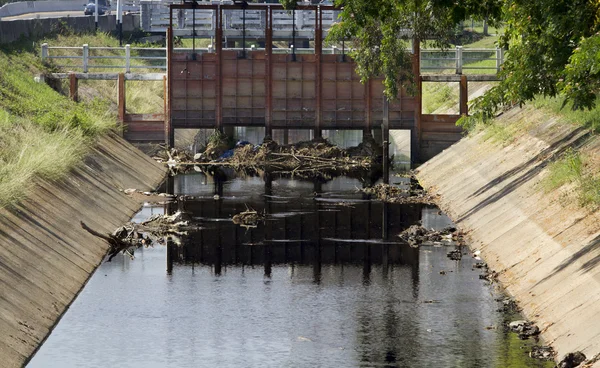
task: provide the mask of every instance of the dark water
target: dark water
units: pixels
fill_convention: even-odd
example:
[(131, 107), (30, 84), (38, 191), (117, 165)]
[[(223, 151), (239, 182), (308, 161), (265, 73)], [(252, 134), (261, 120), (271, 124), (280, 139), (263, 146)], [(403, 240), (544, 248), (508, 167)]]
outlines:
[[(502, 322), (509, 317), (497, 311), (499, 295), (479, 277), (481, 271), (472, 267), (476, 261), (470, 255), (456, 262), (446, 258), (447, 247), (424, 246), (417, 250), (397, 242), (397, 234), (407, 227), (420, 221), (428, 228), (441, 228), (451, 223), (437, 208), (418, 205), (393, 205), (371, 200), (355, 190), (365, 184), (356, 179), (338, 178), (328, 182), (310, 182), (281, 179), (264, 180), (259, 178), (215, 180), (202, 174), (179, 176), (174, 184), (175, 192), (196, 197), (170, 206), (169, 211), (178, 209), (190, 212), (203, 228), (186, 236), (183, 246), (156, 247), (136, 250), (134, 260), (119, 255), (109, 263), (103, 263), (28, 367), (543, 367), (542, 363), (528, 358), (526, 343), (502, 329)], [(252, 230), (231, 223), (231, 217), (249, 207), (267, 214), (267, 221)], [(147, 206), (137, 215), (137, 221), (163, 211), (163, 207)]]

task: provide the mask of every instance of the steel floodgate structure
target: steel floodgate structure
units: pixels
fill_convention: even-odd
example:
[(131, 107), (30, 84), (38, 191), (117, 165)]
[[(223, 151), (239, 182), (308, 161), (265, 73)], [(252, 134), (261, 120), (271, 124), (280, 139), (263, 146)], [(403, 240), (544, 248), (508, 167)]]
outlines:
[[(129, 140), (164, 141), (172, 146), (174, 142), (174, 129), (184, 129), (250, 127), (264, 127), (266, 136), (271, 136), (274, 129), (312, 129), (314, 137), (320, 137), (323, 130), (361, 130), (370, 135), (374, 129), (381, 129), (383, 141), (389, 141), (389, 129), (411, 130), (411, 162), (423, 162), (460, 139), (463, 131), (454, 124), (462, 114), (467, 114), (468, 81), (494, 81), (503, 58), (501, 49), (477, 50), (463, 50), (460, 46), (452, 50), (424, 50), (421, 57), (420, 42), (414, 39), (412, 47), (413, 71), (416, 76), (417, 92), (413, 96), (402, 90), (396, 100), (384, 100), (382, 78), (375, 78), (363, 84), (355, 71), (356, 65), (344, 49), (323, 47), (323, 40), (330, 26), (335, 23), (337, 9), (331, 5), (299, 5), (294, 12), (287, 12), (278, 4), (227, 5), (203, 3), (186, 3), (169, 5), (166, 49), (153, 49), (153, 53), (164, 52), (163, 56), (146, 57), (154, 61), (166, 60), (165, 64), (156, 64), (149, 67), (166, 70), (164, 115), (145, 116), (125, 113), (125, 80), (161, 80), (160, 74), (139, 75), (131, 73), (131, 53), (144, 50), (123, 47), (125, 65), (113, 66), (125, 71), (124, 75), (114, 74), (92, 75), (90, 61), (103, 56), (90, 56), (90, 48), (84, 46), (75, 58), (82, 59), (82, 73), (52, 75), (61, 78), (71, 78), (71, 95), (76, 97), (77, 79), (119, 79), (119, 118), (128, 126)], [(460, 84), (460, 114), (452, 115), (421, 113), (422, 81), (441, 82), (455, 82)], [(174, 37), (193, 37), (193, 48), (175, 48)], [(213, 44), (204, 49), (195, 48), (195, 36), (212, 38)], [(471, 64), (483, 60), (496, 60), (495, 67), (478, 67)], [(289, 40), (289, 48), (274, 48), (275, 41)], [(42, 54), (50, 59), (53, 47), (45, 45)], [(489, 74), (464, 74), (468, 69), (473, 70)], [(296, 42), (314, 47), (297, 49)], [(247, 47), (248, 38), (259, 44)]]

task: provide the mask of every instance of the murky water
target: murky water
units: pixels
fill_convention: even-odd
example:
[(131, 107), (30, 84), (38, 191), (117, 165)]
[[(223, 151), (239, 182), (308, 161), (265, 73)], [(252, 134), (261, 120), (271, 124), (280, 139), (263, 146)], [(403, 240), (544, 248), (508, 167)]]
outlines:
[[(481, 271), (473, 268), (474, 259), (468, 255), (458, 262), (445, 257), (449, 248), (429, 246), (414, 249), (397, 242), (397, 234), (407, 227), (420, 221), (428, 228), (442, 228), (450, 222), (437, 208), (418, 205), (391, 205), (371, 200), (355, 190), (366, 184), (357, 179), (339, 178), (326, 182), (312, 182), (277, 179), (212, 177), (198, 174), (179, 176), (174, 184), (175, 193), (196, 197), (173, 206), (191, 213), (202, 228), (186, 237), (184, 246), (157, 247), (136, 250), (134, 260), (119, 255), (109, 263), (103, 263), (28, 367), (517, 367), (549, 366), (528, 358), (526, 343), (501, 328), (506, 316), (499, 311), (498, 295), (479, 277)], [(232, 223), (231, 217), (249, 207), (266, 213), (268, 220), (256, 228), (246, 229)], [(164, 209), (148, 206), (135, 219), (141, 220)]]

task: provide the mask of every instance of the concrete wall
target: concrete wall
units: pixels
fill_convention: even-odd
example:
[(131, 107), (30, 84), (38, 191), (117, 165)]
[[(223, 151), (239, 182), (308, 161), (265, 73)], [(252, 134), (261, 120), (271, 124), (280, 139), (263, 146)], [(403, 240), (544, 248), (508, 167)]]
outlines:
[[(93, 32), (95, 28), (94, 16), (86, 17), (74, 17), (52, 18), (28, 19), (23, 19), (7, 21), (0, 21), (0, 43), (8, 43), (19, 40), (22, 36), (24, 38), (31, 37), (40, 37), (53, 31), (58, 30), (66, 26), (78, 32)], [(111, 32), (117, 29), (115, 15), (99, 17), (99, 30), (106, 32)], [(136, 14), (123, 15), (123, 31), (133, 31), (139, 28), (140, 17)]]
[[(54, 12), (73, 11), (81, 11), (83, 14), (84, 5), (90, 2), (95, 2), (92, 0), (63, 0), (55, 1), (49, 0), (47, 1), (28, 1), (8, 3), (0, 7), (0, 18), (15, 16), (32, 13)], [(129, 3), (123, 5), (123, 11), (139, 11), (139, 6)], [(112, 11), (116, 11), (117, 2), (113, 0), (111, 3), (111, 7)]]
[(485, 133), (465, 138), (419, 168), (417, 176), (426, 188), (441, 196), (441, 205), (461, 228), (469, 231), (473, 248), (481, 250), (481, 255), (491, 268), (499, 272), (499, 280), (522, 307), (526, 316), (538, 324), (546, 341), (553, 345), (560, 359), (566, 353), (579, 350), (591, 357), (600, 352), (600, 234), (600, 209), (580, 208), (570, 185), (547, 193), (540, 188), (539, 182), (548, 172), (547, 166), (569, 147), (580, 149), (591, 157), (600, 157), (600, 138), (591, 137), (589, 131), (567, 124), (556, 123), (558, 118), (530, 109), (513, 109), (498, 119), (502, 123), (518, 124), (525, 132), (508, 145), (484, 140)]
[(22, 365), (39, 346), (103, 258), (108, 248), (106, 242), (89, 234), (80, 227), (80, 221), (103, 233), (110, 233), (129, 219), (139, 209), (139, 203), (119, 191), (126, 188), (153, 189), (161, 182), (165, 169), (119, 137), (111, 135), (101, 139), (80, 168), (74, 169), (68, 177), (58, 182), (38, 182), (35, 190), (13, 210), (0, 209), (0, 306), (0, 365), (4, 367), (17, 367)]
[(61, 1), (30, 1), (9, 3), (0, 7), (0, 18), (14, 16), (31, 13), (48, 12), (71, 11), (83, 10), (83, 3), (87, 0), (65, 0)]

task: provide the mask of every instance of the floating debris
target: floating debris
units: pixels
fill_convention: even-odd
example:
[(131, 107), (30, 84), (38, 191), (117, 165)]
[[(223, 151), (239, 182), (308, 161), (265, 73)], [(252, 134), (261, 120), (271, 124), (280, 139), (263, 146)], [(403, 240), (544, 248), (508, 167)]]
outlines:
[(412, 247), (417, 247), (421, 245), (451, 245), (455, 244), (460, 245), (464, 244), (463, 234), (457, 231), (456, 227), (447, 227), (441, 230), (437, 231), (433, 229), (429, 230), (419, 225), (412, 225), (400, 234), (398, 236)]
[(530, 357), (535, 359), (544, 360), (550, 361), (554, 359), (555, 353), (552, 347), (550, 346), (540, 346), (536, 345), (532, 347), (532, 349), (529, 354)]
[(256, 228), (259, 222), (264, 222), (265, 218), (264, 214), (261, 214), (254, 210), (248, 209), (247, 210), (238, 214), (234, 215), (232, 219), (233, 223), (241, 226), (247, 229), (250, 228)]
[(462, 251), (460, 248), (451, 251), (447, 253), (447, 257), (451, 259), (451, 260), (455, 260), (457, 261), (462, 259)]
[(583, 363), (586, 361), (586, 357), (582, 352), (578, 351), (570, 353), (569, 353), (558, 363), (557, 368), (573, 368), (578, 367)]
[(385, 202), (394, 203), (410, 203), (431, 204), (435, 204), (437, 197), (428, 193), (428, 192), (422, 189), (405, 189), (400, 186), (380, 183), (375, 186), (361, 189), (365, 194), (373, 195), (378, 199)]
[(111, 261), (119, 252), (128, 255), (133, 259), (135, 249), (142, 247), (149, 247), (155, 244), (166, 245), (169, 241), (177, 245), (181, 245), (181, 237), (187, 235), (187, 231), (198, 229), (198, 227), (190, 225), (188, 215), (182, 212), (177, 212), (172, 215), (154, 215), (147, 220), (141, 223), (134, 223), (130, 222), (116, 229), (113, 233), (108, 235), (97, 232), (81, 221), (81, 227), (91, 234), (107, 241), (110, 246), (108, 253), (109, 257), (107, 261)]
[(268, 138), (260, 145), (254, 145), (247, 142), (238, 142), (235, 146), (230, 139), (221, 133), (216, 132), (209, 139), (207, 146), (203, 152), (193, 155), (189, 153), (175, 150), (165, 151), (154, 159), (166, 164), (172, 174), (191, 170), (202, 171), (202, 167), (226, 166), (242, 172), (253, 173), (268, 169), (273, 173), (298, 177), (312, 177), (322, 173), (334, 172), (339, 174), (357, 171), (370, 170), (375, 163), (381, 163), (383, 149), (372, 139), (367, 139), (358, 146), (347, 149), (342, 149), (321, 138), (306, 142), (300, 142), (293, 145), (281, 146)]
[(511, 331), (518, 333), (519, 338), (524, 340), (530, 338), (530, 337), (539, 335), (540, 331), (538, 327), (533, 323), (528, 321), (522, 320), (517, 321), (509, 322), (508, 326)]

